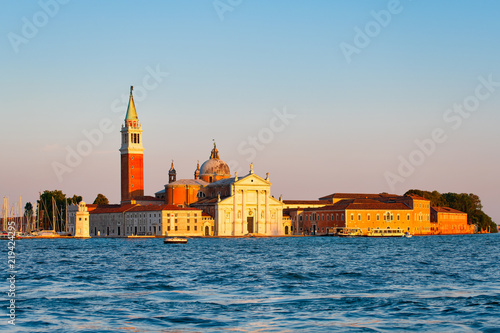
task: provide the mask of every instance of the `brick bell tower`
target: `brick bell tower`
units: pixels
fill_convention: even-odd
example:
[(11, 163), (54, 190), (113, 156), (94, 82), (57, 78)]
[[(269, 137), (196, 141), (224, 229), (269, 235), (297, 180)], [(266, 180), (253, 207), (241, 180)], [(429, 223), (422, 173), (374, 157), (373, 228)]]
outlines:
[(143, 153), (144, 149), (142, 143), (142, 124), (140, 126), (132, 94), (133, 88), (131, 86), (129, 102), (124, 124), (121, 129), (122, 142), (120, 150), (121, 156), (121, 202), (144, 196), (144, 183), (143, 160)]

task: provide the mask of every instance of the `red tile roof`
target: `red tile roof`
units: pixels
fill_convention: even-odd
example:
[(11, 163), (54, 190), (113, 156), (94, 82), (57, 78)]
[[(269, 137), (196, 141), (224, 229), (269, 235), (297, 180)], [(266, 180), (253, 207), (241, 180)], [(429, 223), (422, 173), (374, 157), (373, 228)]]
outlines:
[(447, 207), (431, 207), (431, 210), (433, 210), (438, 213), (450, 213), (461, 214), (465, 214), (467, 213), (457, 210)]
[(365, 198), (382, 198), (395, 197), (399, 197), (399, 195), (393, 194), (383, 193), (377, 194), (351, 193), (335, 193), (319, 198), (319, 200), (330, 200), (335, 198), (336, 199), (346, 199)]
[(283, 203), (286, 205), (322, 205), (320, 204), (326, 205), (330, 203), (329, 201), (325, 200), (283, 200)]
[(88, 213), (91, 214), (97, 214), (116, 213), (122, 213), (129, 210), (134, 207), (138, 205), (134, 204), (128, 204), (123, 206), (117, 205), (100, 205), (95, 209)]
[(199, 209), (193, 208), (182, 208), (175, 205), (149, 205), (145, 206), (136, 206), (129, 210), (129, 212), (136, 212), (157, 211), (161, 211), (165, 210), (168, 211), (173, 210), (194, 211), (199, 211)]
[(334, 211), (343, 210), (411, 210), (411, 208), (402, 202), (383, 202), (373, 199), (344, 199), (334, 204), (318, 208), (308, 208), (307, 211), (325, 211), (336, 210)]

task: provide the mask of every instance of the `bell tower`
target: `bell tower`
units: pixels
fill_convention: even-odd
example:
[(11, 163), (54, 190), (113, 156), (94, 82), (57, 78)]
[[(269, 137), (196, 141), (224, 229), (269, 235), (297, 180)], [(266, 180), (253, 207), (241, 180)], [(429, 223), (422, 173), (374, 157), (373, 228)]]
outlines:
[(172, 159), (171, 167), (169, 171), (169, 183), (175, 182), (176, 180), (176, 171), (174, 167), (174, 163)]
[(140, 125), (135, 106), (132, 93), (133, 88), (131, 85), (129, 102), (124, 124), (121, 129), (121, 146), (120, 150), (121, 156), (121, 202), (144, 196), (144, 183), (143, 160), (143, 153), (144, 149), (142, 143), (142, 125)]

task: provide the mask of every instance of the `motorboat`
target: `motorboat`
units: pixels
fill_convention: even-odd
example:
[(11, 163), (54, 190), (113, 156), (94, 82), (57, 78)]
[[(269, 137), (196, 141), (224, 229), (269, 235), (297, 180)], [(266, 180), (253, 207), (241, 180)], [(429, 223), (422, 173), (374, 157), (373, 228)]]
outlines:
[(165, 238), (164, 241), (165, 244), (183, 244), (187, 243), (187, 238), (179, 237), (167, 237), (169, 238)]

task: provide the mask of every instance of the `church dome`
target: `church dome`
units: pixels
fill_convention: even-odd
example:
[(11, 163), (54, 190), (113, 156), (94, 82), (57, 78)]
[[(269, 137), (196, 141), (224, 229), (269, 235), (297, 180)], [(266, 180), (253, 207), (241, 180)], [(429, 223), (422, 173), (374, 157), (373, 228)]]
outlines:
[(211, 153), (210, 159), (204, 162), (200, 168), (200, 178), (208, 182), (213, 182), (218, 180), (227, 178), (231, 177), (230, 170), (229, 166), (225, 162), (220, 159), (215, 143), (214, 142), (214, 147)]

